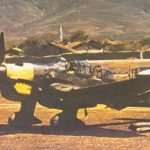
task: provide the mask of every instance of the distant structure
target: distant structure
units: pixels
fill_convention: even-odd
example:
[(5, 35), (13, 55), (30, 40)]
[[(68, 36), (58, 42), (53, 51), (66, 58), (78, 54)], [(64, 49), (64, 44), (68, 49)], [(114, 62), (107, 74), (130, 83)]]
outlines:
[(62, 44), (63, 40), (63, 29), (61, 24), (60, 27), (60, 32), (59, 30), (60, 36), (60, 41)]
[(4, 33), (2, 31), (0, 34), (0, 50), (5, 50), (5, 46), (4, 37)]
[(140, 59), (143, 59), (143, 51), (141, 49), (140, 54)]

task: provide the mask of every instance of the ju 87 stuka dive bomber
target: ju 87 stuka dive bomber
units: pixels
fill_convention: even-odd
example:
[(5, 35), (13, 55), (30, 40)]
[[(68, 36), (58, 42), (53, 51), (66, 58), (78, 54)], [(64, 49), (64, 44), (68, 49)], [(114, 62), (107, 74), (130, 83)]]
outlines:
[[(141, 103), (143, 97), (149, 95), (150, 85), (150, 76), (143, 73), (144, 70), (137, 69), (135, 74), (133, 78), (127, 80), (121, 81), (117, 81), (113, 79), (113, 73), (109, 69), (99, 66), (92, 67), (88, 61), (80, 61), (76, 60), (68, 62), (64, 58), (60, 57), (56, 57), (52, 62), (40, 64), (41, 63), (32, 63), (10, 64), (2, 62), (0, 66), (0, 90), (2, 96), (9, 100), (21, 102), (21, 107), (19, 112), (15, 112), (8, 120), (8, 124), (14, 126), (28, 126), (33, 124), (37, 124), (41, 122), (39, 119), (34, 116), (34, 112), (36, 107), (37, 102), (43, 106), (51, 109), (52, 108), (61, 110), (63, 111), (50, 119), (51, 126), (56, 127), (84, 126), (84, 123), (77, 118), (78, 109), (83, 108), (85, 109), (90, 107), (94, 107), (98, 104), (104, 104), (112, 108), (120, 110), (126, 107)], [(4, 47), (4, 41), (3, 34), (1, 34), (1, 44), (3, 49), (1, 50), (1, 54), (2, 61), (5, 54)]]

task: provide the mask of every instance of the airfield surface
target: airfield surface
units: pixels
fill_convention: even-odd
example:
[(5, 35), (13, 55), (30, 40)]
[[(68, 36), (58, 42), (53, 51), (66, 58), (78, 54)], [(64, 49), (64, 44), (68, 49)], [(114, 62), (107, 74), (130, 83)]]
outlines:
[[(89, 150), (128, 150), (126, 149), (135, 150), (150, 150), (150, 133), (143, 133), (137, 134), (130, 130), (128, 128), (131, 123), (139, 121), (150, 121), (150, 108), (131, 108), (131, 107), (121, 111), (118, 111), (107, 108), (106, 109), (104, 105), (100, 105), (96, 108), (88, 109), (88, 117), (84, 117), (84, 110), (80, 110), (78, 117), (84, 121), (87, 126), (83, 129), (77, 129), (70, 131), (57, 130), (53, 130), (49, 125), (49, 121), (51, 117), (58, 113), (60, 111), (45, 108), (39, 105), (38, 105), (35, 113), (36, 117), (37, 117), (43, 121), (42, 124), (37, 125), (29, 128), (19, 129), (12, 128), (7, 125), (7, 120), (10, 115), (14, 112), (18, 111), (20, 104), (4, 100), (4, 99), (0, 97), (0, 150), (38, 150), (36, 149), (45, 150)], [(150, 60), (119, 60), (111, 61), (96, 61), (91, 63), (100, 64), (112, 69), (116, 73), (123, 73), (128, 75), (129, 71), (134, 68), (139, 67), (147, 66), (150, 64)]]
[(14, 112), (19, 111), (19, 103), (15, 103), (6, 101), (1, 101), (4, 99), (0, 97), (0, 149), (5, 150), (33, 150), (37, 149), (60, 150), (94, 150), (107, 149), (112, 150), (112, 149), (116, 150), (121, 149), (119, 150), (124, 150), (128, 149), (133, 150), (150, 150), (150, 133), (145, 133), (137, 134), (127, 128), (132, 122), (150, 120), (150, 108), (131, 108), (131, 107), (121, 111), (112, 110), (107, 107), (106, 109), (104, 105), (100, 105), (96, 108), (88, 109), (88, 117), (84, 118), (84, 110), (80, 110), (78, 117), (85, 121), (87, 126), (82, 129), (76, 129), (72, 131), (54, 130), (49, 126), (49, 119), (53, 116), (59, 111), (55, 110), (51, 110), (38, 105), (35, 113), (37, 117), (43, 121), (42, 124), (30, 127), (30, 128), (19, 129), (12, 128), (7, 125), (7, 118)]

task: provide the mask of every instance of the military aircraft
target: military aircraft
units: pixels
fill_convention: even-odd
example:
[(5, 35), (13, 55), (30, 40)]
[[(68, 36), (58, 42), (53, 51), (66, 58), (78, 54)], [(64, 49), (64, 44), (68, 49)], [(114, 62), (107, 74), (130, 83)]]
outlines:
[[(63, 111), (53, 117), (52, 117), (50, 122), (51, 126), (56, 127), (62, 127), (62, 128), (74, 126), (84, 126), (84, 122), (83, 122), (77, 118), (77, 113), (80, 108), (85, 108), (94, 107), (98, 104), (104, 104), (112, 108), (119, 110), (137, 103), (141, 102), (141, 96), (149, 95), (150, 83), (150, 76), (143, 74), (138, 74), (142, 71), (136, 70), (133, 78), (123, 81), (117, 81), (113, 79), (113, 73), (108, 69), (98, 65), (99, 66), (92, 67), (90, 63), (86, 60), (84, 61), (80, 61), (76, 60), (68, 62), (64, 58), (60, 57), (56, 57), (49, 63), (15, 63), (5, 63), (5, 60), (0, 66), (0, 90), (2, 96), (9, 100), (21, 102), (20, 112), (15, 112), (8, 120), (8, 124), (12, 126), (28, 126), (42, 122), (34, 116), (34, 112), (36, 107), (37, 102), (42, 105), (49, 108), (53, 108), (58, 109)], [(5, 53), (4, 46), (4, 38), (2, 33), (1, 35), (2, 43), (3, 43), (1, 57), (3, 61)]]

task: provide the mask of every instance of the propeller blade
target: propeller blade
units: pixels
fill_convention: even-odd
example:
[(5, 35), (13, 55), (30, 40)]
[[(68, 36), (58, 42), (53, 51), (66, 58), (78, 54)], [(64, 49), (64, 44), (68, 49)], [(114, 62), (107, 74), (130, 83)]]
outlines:
[(5, 55), (5, 45), (4, 34), (5, 33), (1, 32), (0, 37), (0, 64), (4, 61)]
[(0, 51), (4, 51), (5, 49), (5, 43), (4, 36), (4, 32), (1, 32), (0, 37)]

